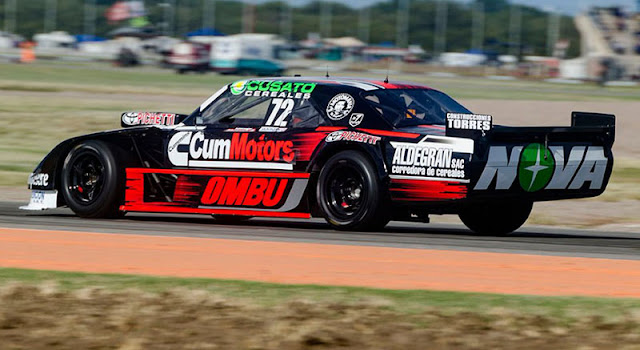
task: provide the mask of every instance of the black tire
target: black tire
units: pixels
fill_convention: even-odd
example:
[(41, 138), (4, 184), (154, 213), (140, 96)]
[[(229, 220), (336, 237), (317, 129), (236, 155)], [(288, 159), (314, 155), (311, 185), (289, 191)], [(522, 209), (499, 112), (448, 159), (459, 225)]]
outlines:
[(327, 222), (334, 228), (340, 230), (368, 231), (381, 229), (390, 221), (390, 214), (387, 205), (388, 197), (383, 185), (377, 174), (376, 169), (369, 159), (360, 152), (350, 150), (341, 152), (333, 156), (323, 165), (318, 178), (316, 189), (316, 196), (319, 208)]
[(499, 202), (494, 202), (472, 205), (463, 209), (459, 214), (459, 217), (466, 226), (475, 233), (481, 235), (495, 235), (499, 236), (508, 234), (518, 229), (525, 223), (529, 216), (533, 207), (533, 203), (529, 201), (503, 201)]
[(79, 216), (89, 218), (113, 218), (125, 215), (119, 209), (124, 193), (124, 169), (119, 166), (113, 151), (105, 142), (91, 140), (83, 142), (74, 147), (68, 154), (63, 165), (61, 183), (61, 191), (68, 206)]

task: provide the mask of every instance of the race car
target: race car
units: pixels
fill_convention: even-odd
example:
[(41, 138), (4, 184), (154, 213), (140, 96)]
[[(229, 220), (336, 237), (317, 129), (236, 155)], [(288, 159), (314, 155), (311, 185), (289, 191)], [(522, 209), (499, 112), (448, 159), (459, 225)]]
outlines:
[(241, 80), (221, 88), (189, 114), (150, 112), (126, 112), (120, 116), (121, 129), (75, 137), (62, 142), (45, 157), (29, 177), (28, 185), (32, 192), (31, 202), (22, 209), (39, 210), (67, 206), (80, 216), (90, 218), (115, 218), (130, 212), (184, 213), (209, 214), (224, 222), (256, 217), (295, 218), (324, 217), (331, 227), (340, 230), (379, 230), (391, 220), (428, 222), (431, 214), (457, 214), (465, 225), (477, 234), (502, 235), (518, 229), (529, 217), (533, 202), (597, 196), (605, 190), (613, 167), (612, 145), (615, 137), (615, 115), (573, 112), (570, 127), (511, 127), (494, 125), (491, 115), (473, 113), (443, 92), (418, 84), (347, 78), (314, 78), (292, 77)]

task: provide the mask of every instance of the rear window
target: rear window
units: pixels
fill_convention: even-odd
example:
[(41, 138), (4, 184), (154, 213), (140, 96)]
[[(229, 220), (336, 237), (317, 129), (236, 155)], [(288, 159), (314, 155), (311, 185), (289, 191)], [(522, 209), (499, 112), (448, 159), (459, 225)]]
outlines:
[(446, 120), (447, 113), (471, 113), (470, 111), (447, 95), (437, 90), (423, 89), (387, 89), (385, 90), (379, 90), (363, 93), (364, 100), (385, 119), (394, 126), (398, 127), (428, 124), (435, 124), (444, 125)]

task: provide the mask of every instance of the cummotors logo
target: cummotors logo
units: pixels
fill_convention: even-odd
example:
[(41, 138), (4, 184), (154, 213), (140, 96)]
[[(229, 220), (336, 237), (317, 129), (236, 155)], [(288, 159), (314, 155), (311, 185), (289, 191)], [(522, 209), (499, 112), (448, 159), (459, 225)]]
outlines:
[(274, 208), (282, 201), (287, 187), (291, 179), (281, 178), (225, 177), (215, 176), (211, 178), (208, 182), (201, 199), (201, 203), (205, 205), (236, 206), (254, 207), (259, 206), (269, 208)]
[(602, 189), (603, 182), (608, 162), (602, 146), (575, 146), (570, 149), (568, 158), (566, 158), (565, 148), (561, 146), (551, 146), (547, 149), (543, 144), (533, 143), (526, 146), (515, 146), (510, 149), (512, 154), (508, 155), (506, 146), (492, 146), (489, 151), (487, 163), (474, 189), (479, 190), (487, 190), (495, 180), (495, 189), (500, 190), (510, 189), (517, 175), (520, 187), (527, 192), (534, 192), (546, 189), (580, 189), (585, 183), (589, 181), (589, 189)]
[(256, 139), (250, 138), (248, 133), (234, 133), (230, 139), (207, 138), (203, 132), (182, 131), (173, 135), (169, 141), (167, 150), (169, 161), (175, 166), (222, 168), (249, 168), (270, 169), (291, 170), (295, 155), (292, 141), (278, 140), (266, 140), (264, 135)]

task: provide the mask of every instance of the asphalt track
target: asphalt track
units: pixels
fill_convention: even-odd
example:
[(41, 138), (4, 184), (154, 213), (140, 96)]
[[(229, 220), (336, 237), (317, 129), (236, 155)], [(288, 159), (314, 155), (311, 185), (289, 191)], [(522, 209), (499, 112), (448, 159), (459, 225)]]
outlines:
[(186, 237), (214, 238), (258, 241), (297, 242), (424, 249), (489, 252), (615, 259), (640, 260), (640, 235), (623, 232), (607, 232), (527, 226), (506, 237), (479, 237), (473, 235), (461, 225), (449, 224), (429, 224), (392, 222), (382, 232), (338, 232), (333, 230), (322, 220), (287, 220), (253, 219), (239, 224), (229, 225), (218, 224), (210, 217), (199, 215), (129, 214), (123, 219), (111, 220), (84, 219), (77, 217), (68, 209), (60, 209), (38, 212), (20, 211), (18, 202), (0, 202), (0, 227), (69, 231)]

